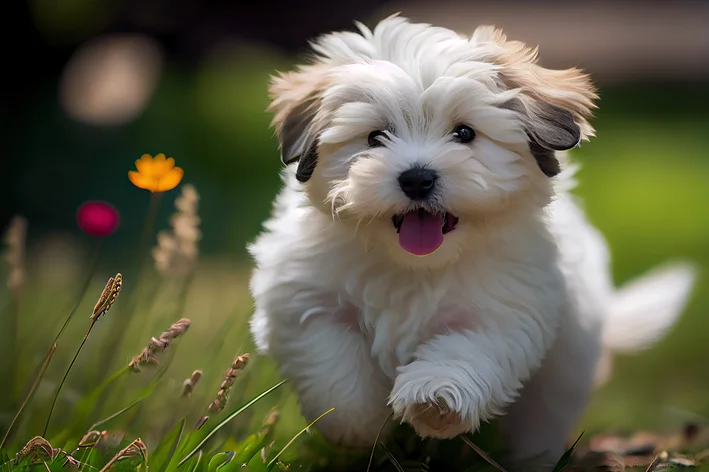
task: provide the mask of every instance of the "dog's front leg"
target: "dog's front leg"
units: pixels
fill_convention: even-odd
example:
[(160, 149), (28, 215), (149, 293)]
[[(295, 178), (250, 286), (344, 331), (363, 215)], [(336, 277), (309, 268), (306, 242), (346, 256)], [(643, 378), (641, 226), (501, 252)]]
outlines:
[(421, 437), (451, 438), (467, 431), (474, 431), (482, 422), (502, 413), (504, 407), (517, 397), (523, 383), (540, 365), (543, 357), (553, 341), (558, 316), (554, 314), (548, 315), (522, 313), (511, 307), (507, 315), (491, 315), (485, 318), (485, 325), (475, 330), (465, 330), (436, 336), (416, 349), (412, 363), (399, 367), (390, 399), (394, 412), (412, 425)]
[(317, 313), (309, 316), (306, 308), (296, 312), (295, 301), (281, 304), (289, 306), (292, 314), (274, 311), (257, 310), (252, 321), (252, 330), (259, 348), (277, 360), (282, 375), (288, 378), (297, 391), (302, 412), (308, 421), (312, 421), (331, 408), (336, 408), (318, 421), (317, 426), (329, 442), (339, 446), (356, 448), (371, 446), (390, 413), (386, 400), (391, 388), (391, 382), (385, 378), (370, 355), (368, 345), (355, 322), (343, 320), (336, 308), (326, 313)]

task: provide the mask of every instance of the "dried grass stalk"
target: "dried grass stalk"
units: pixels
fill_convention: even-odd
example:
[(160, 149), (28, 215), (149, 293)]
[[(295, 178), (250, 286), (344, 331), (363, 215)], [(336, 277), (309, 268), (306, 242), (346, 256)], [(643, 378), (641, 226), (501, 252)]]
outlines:
[(134, 357), (127, 367), (134, 372), (140, 372), (140, 367), (148, 365), (157, 365), (159, 362), (156, 355), (165, 351), (173, 340), (183, 334), (189, 327), (191, 323), (190, 319), (183, 318), (172, 324), (168, 330), (164, 332), (157, 338), (153, 337), (146, 348), (139, 354)]
[(202, 376), (202, 371), (196, 369), (192, 374), (190, 378), (186, 379), (183, 384), (182, 397), (189, 399), (194, 390), (195, 387), (201, 378)]
[(29, 441), (15, 456), (14, 463), (17, 464), (27, 459), (31, 464), (37, 464), (41, 462), (50, 462), (59, 456), (64, 456), (66, 460), (65, 464), (69, 464), (73, 467), (78, 467), (81, 463), (60, 448), (53, 448), (49, 442), (44, 438), (40, 436), (36, 436)]
[(236, 378), (241, 371), (246, 367), (250, 358), (250, 354), (246, 353), (245, 354), (238, 356), (232, 363), (231, 367), (225, 372), (223, 381), (222, 382), (215, 398), (208, 407), (210, 412), (217, 414), (224, 410), (228, 401), (229, 395)]
[(43, 460), (50, 460), (54, 457), (53, 448), (49, 442), (44, 438), (40, 436), (36, 436), (29, 441), (16, 455), (15, 460), (15, 464), (19, 463), (23, 459), (28, 459), (32, 462), (37, 462)]
[(100, 471), (101, 472), (107, 471), (119, 461), (124, 459), (139, 456), (145, 465), (147, 462), (147, 455), (148, 451), (147, 447), (140, 438), (138, 438), (132, 442), (126, 447), (117, 453)]
[(201, 220), (198, 214), (198, 208), (199, 196), (194, 186), (185, 183), (182, 187), (182, 192), (175, 202), (176, 211), (170, 219), (172, 230), (159, 232), (157, 236), (158, 243), (152, 252), (156, 268), (162, 276), (182, 276), (190, 274), (195, 267), (199, 254), (198, 243), (202, 237), (200, 228)]
[(107, 433), (107, 430), (100, 431), (96, 430), (92, 430), (85, 434), (79, 442), (76, 448), (72, 453), (72, 455), (77, 454), (80, 450), (85, 449), (91, 449), (97, 446), (99, 442), (102, 438), (106, 437)]
[(280, 416), (280, 411), (276, 408), (272, 408), (269, 412), (265, 417), (260, 428), (259, 433), (260, 434), (266, 435), (270, 433), (277, 422)]
[[(258, 435), (264, 438), (270, 438), (271, 434), (273, 433), (273, 429), (278, 421), (280, 416), (280, 411), (276, 408), (272, 408), (265, 417), (263, 421), (260, 429)], [(267, 456), (268, 452), (272, 446), (272, 442), (262, 448), (260, 452), (260, 457), (261, 461), (265, 464), (267, 463)]]
[(9, 273), (7, 282), (7, 286), (9, 290), (16, 299), (19, 299), (23, 290), (26, 276), (25, 265), (25, 250), (26, 246), (27, 220), (21, 216), (15, 216), (11, 221), (4, 238), (6, 249), (4, 256), (9, 268)]
[(205, 415), (198, 420), (194, 428), (197, 430), (201, 429), (202, 426), (206, 423), (209, 418), (210, 417)]

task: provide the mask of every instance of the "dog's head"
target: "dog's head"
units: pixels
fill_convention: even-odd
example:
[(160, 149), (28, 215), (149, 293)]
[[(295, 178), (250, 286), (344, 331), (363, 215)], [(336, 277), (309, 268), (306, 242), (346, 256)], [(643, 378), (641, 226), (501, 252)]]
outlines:
[(360, 33), (342, 32), (323, 36), (313, 43), (314, 62), (274, 78), (270, 88), (275, 126), (284, 162), (296, 168), (296, 176), (314, 205), (350, 227), (367, 245), (384, 245), (396, 260), (408, 265), (440, 265), (457, 257), (480, 226), (503, 216), (539, 210), (548, 204), (553, 192), (552, 178), (562, 170), (556, 152), (571, 149), (594, 133), (587, 120), (596, 95), (588, 77), (576, 69), (548, 70), (536, 64), (536, 51), (507, 38), (493, 27), (479, 27), (469, 39), (447, 29), (412, 23), (398, 16), (385, 19), (372, 32), (359, 24)]

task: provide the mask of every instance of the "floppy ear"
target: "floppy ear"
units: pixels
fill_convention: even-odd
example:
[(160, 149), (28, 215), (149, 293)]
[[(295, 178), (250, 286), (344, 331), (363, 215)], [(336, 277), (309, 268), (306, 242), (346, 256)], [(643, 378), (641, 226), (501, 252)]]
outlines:
[(320, 107), (321, 93), (324, 87), (324, 77), (323, 70), (317, 66), (306, 66), (297, 71), (286, 73), (274, 78), (268, 90), (273, 100), (268, 110), (276, 112), (272, 122), (279, 140), (281, 151), (281, 160), (287, 165), (298, 161), (296, 173), (297, 180), (304, 183), (310, 179), (317, 164), (318, 133), (322, 130), (324, 123), (322, 119), (318, 120), (317, 115)]
[(548, 176), (554, 176), (560, 172), (559, 162), (554, 155), (555, 151), (564, 151), (575, 147), (583, 140), (587, 140), (594, 135), (594, 130), (588, 121), (595, 107), (594, 100), (598, 98), (596, 91), (587, 74), (575, 68), (563, 70), (550, 70), (537, 65), (537, 49), (530, 48), (518, 41), (508, 41), (502, 31), (490, 26), (484, 26), (477, 29), (471, 38), (471, 42), (487, 50), (488, 56), (493, 64), (499, 66), (498, 79), (505, 88), (519, 90), (517, 97), (503, 106), (517, 111), (525, 125), (529, 141), (530, 150), (537, 161), (541, 170)]
[(555, 151), (565, 151), (575, 147), (582, 141), (582, 132), (581, 128), (574, 119), (574, 115), (569, 111), (554, 105), (532, 102), (530, 106), (525, 106), (524, 99), (518, 97), (502, 105), (505, 107), (518, 112), (525, 125), (530, 151), (536, 160), (543, 173), (549, 177), (553, 177), (561, 171), (559, 162), (555, 156)]
[(580, 127), (575, 121), (572, 113), (562, 108), (546, 103), (538, 104), (535, 110), (528, 110), (526, 115), (527, 131), (531, 141), (544, 148), (549, 150), (560, 151), (565, 151), (574, 148), (580, 143), (582, 136)]
[(279, 135), (281, 146), (281, 161), (287, 165), (297, 161), (298, 165), (295, 178), (301, 182), (307, 182), (311, 177), (317, 163), (317, 136), (310, 130), (317, 110), (317, 99), (313, 97), (308, 97), (291, 109), (281, 124)]

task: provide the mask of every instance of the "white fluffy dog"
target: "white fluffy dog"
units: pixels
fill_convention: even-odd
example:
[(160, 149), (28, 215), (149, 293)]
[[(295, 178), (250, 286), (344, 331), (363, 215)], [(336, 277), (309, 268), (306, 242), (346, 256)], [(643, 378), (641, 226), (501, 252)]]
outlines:
[(587, 76), (578, 70), (548, 70), (536, 64), (536, 51), (490, 27), (480, 27), (468, 38), (447, 29), (414, 23), (394, 15), (370, 29), (324, 35), (313, 44), (314, 62), (275, 78), (271, 87), (275, 124), (285, 164), (283, 187), (264, 231), (249, 249), (257, 264), (250, 285), (257, 309), (250, 325), (259, 350), (273, 357), (298, 392), (303, 413), (310, 421), (331, 407), (337, 408), (318, 423), (327, 439), (344, 446), (370, 446), (390, 413), (411, 424), (422, 437), (449, 438), (477, 428), (482, 422), (499, 416), (513, 459), (537, 456), (550, 463), (562, 455), (568, 435), (586, 407), (602, 353), (647, 347), (671, 326), (687, 300), (694, 278), (691, 266), (677, 264), (658, 270), (617, 292), (612, 285), (606, 244), (568, 192), (574, 187), (573, 171), (556, 151), (568, 150), (594, 134), (588, 121), (596, 94)]

